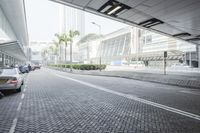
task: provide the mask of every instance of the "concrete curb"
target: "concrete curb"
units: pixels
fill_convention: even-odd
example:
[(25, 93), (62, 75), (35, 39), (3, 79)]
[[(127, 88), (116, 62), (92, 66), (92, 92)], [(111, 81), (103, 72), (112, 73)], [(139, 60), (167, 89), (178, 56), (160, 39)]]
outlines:
[[(166, 75), (156, 74), (136, 73), (128, 75), (129, 74), (123, 74), (117, 73), (119, 74), (114, 74), (107, 72), (107, 74), (105, 74), (105, 71), (100, 72), (100, 73), (96, 71), (90, 72), (83, 71), (77, 70), (72, 71), (74, 72), (70, 72), (70, 71), (66, 69), (51, 68), (49, 69), (53, 69), (57, 70), (74, 74), (86, 75), (99, 76), (116, 77), (130, 79), (143, 81), (157, 83), (163, 84), (176, 86), (183, 87), (191, 88), (196, 89), (200, 89), (200, 80), (198, 79), (186, 79), (187, 77), (180, 79), (181, 78), (185, 76), (179, 76), (178, 79), (175, 75), (174, 77), (171, 75)], [(171, 77), (168, 77), (169, 76)]]

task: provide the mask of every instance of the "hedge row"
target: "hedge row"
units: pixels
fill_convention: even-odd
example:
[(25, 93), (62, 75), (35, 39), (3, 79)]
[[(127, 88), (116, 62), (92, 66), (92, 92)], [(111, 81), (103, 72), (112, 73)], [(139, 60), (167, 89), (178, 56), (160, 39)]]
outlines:
[[(72, 68), (74, 69), (83, 70), (99, 70), (101, 67), (101, 70), (104, 70), (106, 67), (106, 65), (102, 64), (100, 68), (100, 65), (94, 64), (72, 64)], [(47, 66), (57, 67), (66, 68), (70, 68), (71, 65), (69, 64), (50, 64)]]

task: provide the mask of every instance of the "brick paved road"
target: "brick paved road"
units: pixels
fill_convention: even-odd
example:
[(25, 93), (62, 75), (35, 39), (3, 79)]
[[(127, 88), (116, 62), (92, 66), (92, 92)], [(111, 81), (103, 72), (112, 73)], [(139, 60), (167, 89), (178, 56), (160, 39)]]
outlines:
[(187, 116), (172, 111), (168, 111), (164, 108), (162, 109), (151, 104), (132, 99), (125, 96), (136, 96), (141, 99), (152, 101), (154, 104), (158, 103), (174, 109), (178, 109), (189, 112), (193, 114), (200, 115), (200, 94), (198, 90), (192, 90), (184, 88), (145, 82), (132, 80), (108, 77), (102, 77), (82, 75), (75, 75), (56, 71), (47, 69), (44, 69), (32, 72), (28, 76), (22, 93), (14, 94), (7, 96), (0, 100), (0, 133), (14, 132), (17, 133), (41, 133), (45, 132), (52, 133), (99, 133), (101, 132), (110, 133), (114, 132), (121, 133), (200, 133), (200, 119)]

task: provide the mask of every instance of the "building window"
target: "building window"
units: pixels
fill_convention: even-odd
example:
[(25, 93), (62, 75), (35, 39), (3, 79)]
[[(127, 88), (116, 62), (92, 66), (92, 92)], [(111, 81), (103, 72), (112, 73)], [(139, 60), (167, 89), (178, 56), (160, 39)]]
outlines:
[(146, 36), (146, 43), (152, 43), (152, 37), (153, 36), (150, 35)]

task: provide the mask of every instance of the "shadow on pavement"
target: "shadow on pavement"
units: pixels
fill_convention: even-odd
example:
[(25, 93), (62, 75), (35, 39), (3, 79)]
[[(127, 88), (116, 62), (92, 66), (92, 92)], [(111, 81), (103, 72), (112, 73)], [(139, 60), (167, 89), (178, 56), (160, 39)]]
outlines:
[(1, 90), (0, 93), (0, 98), (7, 96), (9, 96), (17, 94), (16, 90)]

